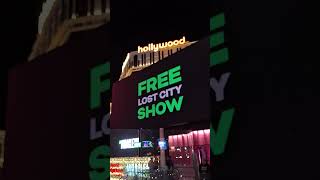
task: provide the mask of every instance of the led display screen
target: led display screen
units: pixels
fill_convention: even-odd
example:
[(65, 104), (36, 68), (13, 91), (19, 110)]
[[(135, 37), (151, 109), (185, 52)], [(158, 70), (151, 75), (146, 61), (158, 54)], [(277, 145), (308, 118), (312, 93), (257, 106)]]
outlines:
[(113, 84), (112, 93), (112, 101), (111, 128), (151, 128), (166, 127), (193, 122), (207, 122), (209, 127), (210, 108), (209, 97), (209, 47), (207, 39), (203, 39), (179, 52), (176, 53), (138, 72), (133, 73), (132, 75)]

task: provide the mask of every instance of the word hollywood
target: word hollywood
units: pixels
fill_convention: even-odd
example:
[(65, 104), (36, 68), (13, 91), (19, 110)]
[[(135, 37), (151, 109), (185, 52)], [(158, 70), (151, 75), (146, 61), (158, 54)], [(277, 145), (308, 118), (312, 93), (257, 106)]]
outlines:
[(156, 44), (151, 43), (146, 46), (142, 47), (138, 46), (138, 53), (152, 51), (156, 52), (160, 49), (163, 49), (169, 47), (185, 44), (186, 41), (184, 36), (179, 40), (170, 41)]

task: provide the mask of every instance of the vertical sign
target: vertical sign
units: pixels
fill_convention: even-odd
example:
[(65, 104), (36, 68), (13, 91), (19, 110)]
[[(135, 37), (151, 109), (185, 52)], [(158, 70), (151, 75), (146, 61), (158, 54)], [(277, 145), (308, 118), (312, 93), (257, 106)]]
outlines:
[[(231, 72), (223, 72), (219, 75), (211, 73), (210, 82), (210, 87), (214, 95), (213, 98), (214, 107), (221, 106), (219, 109), (221, 109), (219, 118), (214, 114), (213, 124), (211, 124), (211, 149), (214, 156), (218, 156), (224, 153), (228, 138), (229, 132), (231, 127), (234, 114), (235, 110), (233, 106), (223, 109), (225, 105), (223, 101), (225, 100), (226, 90), (229, 80), (231, 76)], [(211, 71), (214, 71), (216, 67), (222, 64), (229, 62), (229, 51), (227, 47), (225, 47), (225, 38), (224, 31), (222, 30), (225, 24), (225, 17), (224, 13), (220, 13), (215, 15), (210, 18), (210, 46), (211, 50), (210, 55), (210, 65)]]
[[(90, 71), (90, 110), (92, 113), (90, 120), (90, 139), (93, 144), (93, 146), (89, 155), (89, 164), (90, 168), (89, 175), (90, 180), (104, 180), (108, 178), (110, 174), (109, 171), (110, 150), (105, 140), (106, 135), (110, 135), (110, 129), (108, 128), (108, 124), (110, 117), (110, 113), (105, 110), (108, 107), (104, 107), (110, 103), (106, 102), (103, 102), (102, 94), (110, 90), (110, 79), (102, 78), (110, 73), (110, 64), (111, 63), (107, 62), (92, 68)], [(103, 111), (102, 120), (97, 119), (101, 118), (100, 113)], [(95, 111), (98, 109), (100, 111)]]

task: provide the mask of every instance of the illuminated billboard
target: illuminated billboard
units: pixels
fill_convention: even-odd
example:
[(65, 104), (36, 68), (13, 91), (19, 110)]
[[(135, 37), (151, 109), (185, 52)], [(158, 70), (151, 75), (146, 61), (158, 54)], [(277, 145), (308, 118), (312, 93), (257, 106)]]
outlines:
[[(179, 96), (176, 98), (172, 97), (176, 94), (178, 96), (181, 92), (182, 83), (172, 87), (168, 88), (167, 87), (173, 84), (180, 83), (182, 80), (180, 71), (182, 67), (178, 66), (172, 68), (157, 75), (157, 77), (152, 77), (139, 83), (138, 86), (138, 97), (139, 95), (138, 104), (139, 107), (138, 112), (138, 119), (142, 120), (151, 116), (153, 117), (162, 115), (169, 112), (180, 111), (182, 104), (183, 100), (183, 96)], [(151, 94), (143, 97), (143, 94), (147, 94), (154, 91), (159, 90), (157, 89), (161, 89), (160, 93), (156, 92)], [(149, 106), (148, 104), (153, 104)]]
[(110, 122), (111, 128), (149, 128), (168, 127), (180, 124), (184, 124), (194, 122), (202, 122), (207, 123), (209, 128), (210, 109), (209, 94), (209, 43), (208, 39), (204, 39), (140, 71), (134, 72), (131, 76), (114, 83), (112, 89), (112, 110)]

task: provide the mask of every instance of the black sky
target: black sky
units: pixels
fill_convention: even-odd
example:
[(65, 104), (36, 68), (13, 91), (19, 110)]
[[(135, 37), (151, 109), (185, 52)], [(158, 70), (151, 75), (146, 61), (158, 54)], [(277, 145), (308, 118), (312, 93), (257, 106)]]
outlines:
[[(270, 162), (261, 168), (275, 167), (276, 171), (289, 174), (293, 177), (297, 174), (317, 173), (317, 164), (311, 166), (312, 161), (318, 163), (319, 155), (319, 132), (318, 110), (319, 102), (319, 76), (316, 76), (318, 60), (314, 55), (319, 51), (315, 34), (315, 28), (318, 24), (318, 11), (308, 7), (306, 2), (302, 0), (246, 0), (238, 1), (224, 0), (225, 12), (229, 20), (228, 30), (233, 42), (229, 47), (240, 58), (236, 61), (248, 79), (253, 85), (247, 88), (248, 92), (247, 96), (241, 97), (253, 107), (257, 101), (256, 109), (247, 114), (258, 118), (251, 118), (250, 126), (254, 129), (253, 133), (249, 132), (243, 133), (249, 141), (238, 141), (244, 147), (248, 147), (250, 141), (256, 144), (248, 153), (252, 160)], [(113, 78), (118, 79), (120, 72), (120, 68), (127, 52), (136, 50), (137, 46), (153, 42), (161, 42), (179, 38), (184, 35), (191, 40), (197, 40), (208, 34), (209, 26), (209, 1), (192, 1), (188, 0), (180, 1), (164, 0), (160, 1), (142, 0), (137, 1), (129, 0), (125, 1), (115, 0), (111, 4), (111, 19), (114, 54), (112, 61)], [(26, 61), (34, 41), (37, 29), (37, 20), (41, 6), (41, 1), (12, 1), (10, 5), (6, 5), (5, 31), (6, 58), (2, 55), (1, 64), (1, 104), (0, 128), (3, 127), (6, 83), (6, 76), (8, 69), (19, 63)], [(252, 172), (250, 168), (240, 173), (258, 174), (264, 170)], [(234, 173), (241, 167), (242, 163), (239, 159), (238, 164), (234, 163)], [(258, 116), (268, 117), (266, 121), (259, 121)], [(260, 108), (262, 104), (267, 102), (272, 105)], [(261, 175), (276, 175), (270, 168), (270, 173)], [(292, 159), (296, 160), (300, 164), (289, 163)], [(242, 156), (240, 160), (246, 161), (248, 157)], [(244, 129), (250, 124), (241, 124)], [(268, 157), (263, 153), (272, 153)], [(275, 154), (277, 158), (269, 158)], [(272, 138), (276, 142), (269, 142)], [(271, 146), (264, 146), (267, 142)], [(296, 172), (291, 169), (299, 169)]]
[[(127, 52), (136, 50), (137, 46), (153, 42), (160, 42), (178, 39), (184, 36), (191, 41), (200, 39), (209, 33), (209, 28), (209, 1), (193, 2), (195, 1), (182, 1), (178, 0), (174, 1), (169, 0), (157, 1), (140, 0), (138, 1), (124, 0), (111, 1), (111, 20), (114, 54), (112, 61), (113, 80), (117, 80), (120, 74), (121, 66)], [(3, 59), (1, 63), (1, 84), (3, 88), (1, 88), (1, 101), (0, 128), (4, 128), (6, 90), (7, 86), (7, 71), (20, 63), (26, 62), (31, 50), (36, 37), (38, 19), (42, 6), (43, 0), (36, 0), (34, 1), (23, 1), (21, 2), (15, 1), (8, 3), (7, 7), (15, 7), (15, 13), (9, 12), (11, 15), (8, 21), (6, 31), (7, 36), (6, 40), (7, 48), (6, 53), (8, 58)]]
[(163, 42), (171, 40), (179, 39), (183, 36), (185, 36), (187, 40), (192, 41), (201, 39), (209, 33), (209, 1), (182, 1), (178, 0), (174, 1), (170, 0), (157, 1), (141, 0), (137, 1), (123, 0), (121, 1), (112, 1), (111, 6), (111, 26), (113, 30), (112, 34), (113, 40), (113, 44), (115, 48), (112, 62), (114, 72), (113, 73), (115, 80), (119, 77), (119, 71), (127, 53), (131, 51), (135, 51), (139, 45), (141, 46), (146, 45), (149, 43)]
[[(303, 82), (302, 74), (308, 75), (307, 79), (311, 79), (315, 77), (309, 73), (301, 73), (313, 71), (315, 67), (312, 62), (311, 54), (316, 51), (311, 50), (314, 37), (312, 32), (314, 23), (316, 24), (314, 11), (308, 9), (307, 4), (300, 0), (292, 1), (281, 1), (271, 0), (259, 1), (247, 0), (233, 2), (235, 1), (219, 1), (224, 3), (226, 13), (229, 17), (229, 30), (233, 35), (233, 40), (237, 43), (238, 49), (244, 55), (251, 53), (250, 58), (257, 57), (256, 63), (249, 63), (257, 68), (267, 66), (266, 62), (273, 62), (273, 68), (277, 71), (284, 69), (291, 73), (300, 72), (300, 74), (289, 78), (289, 74), (283, 71), (281, 75), (290, 85), (294, 86), (296, 82), (293, 80), (298, 79)], [(118, 79), (120, 72), (120, 68), (127, 52), (136, 50), (137, 46), (146, 44), (152, 42), (162, 42), (179, 38), (184, 35), (190, 40), (197, 40), (208, 34), (209, 27), (210, 1), (182, 1), (178, 0), (174, 1), (168, 0), (157, 1), (143, 0), (136, 1), (128, 0), (117, 1), (111, 1), (111, 24), (113, 31), (112, 38), (113, 36), (114, 55), (112, 59), (112, 64), (113, 78)], [(26, 61), (36, 37), (38, 17), (40, 12), (43, 0), (35, 0), (33, 1), (13, 1), (7, 2), (5, 14), (9, 18), (4, 18), (5, 30), (5, 37), (3, 42), (6, 46), (1, 61), (1, 79), (0, 106), (1, 110), (0, 115), (0, 128), (4, 127), (4, 122), (6, 91), (6, 82), (8, 70), (18, 64)], [(259, 61), (262, 58), (273, 58), (273, 60)], [(306, 88), (310, 92), (310, 87)]]

